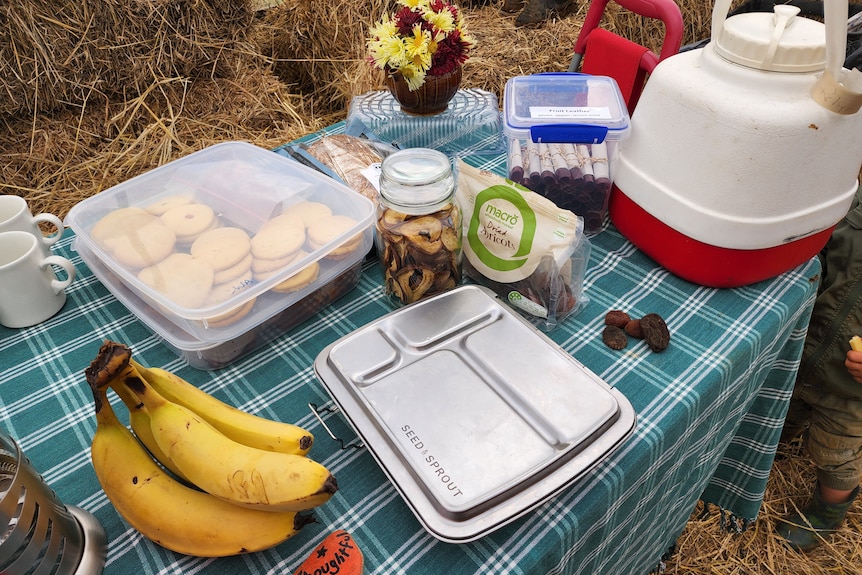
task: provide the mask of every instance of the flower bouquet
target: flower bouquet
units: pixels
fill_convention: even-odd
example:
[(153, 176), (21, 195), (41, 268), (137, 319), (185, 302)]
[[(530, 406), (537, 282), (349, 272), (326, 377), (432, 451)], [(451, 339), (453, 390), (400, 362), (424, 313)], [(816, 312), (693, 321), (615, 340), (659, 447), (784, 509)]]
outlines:
[(370, 29), (367, 43), (370, 64), (386, 72), (388, 77), (400, 74), (411, 91), (417, 90), (426, 82), (426, 78), (444, 76), (457, 70), (468, 59), (470, 50), (475, 47), (475, 41), (467, 32), (461, 12), (456, 6), (444, 0), (398, 0), (399, 9), (393, 14), (387, 14)]

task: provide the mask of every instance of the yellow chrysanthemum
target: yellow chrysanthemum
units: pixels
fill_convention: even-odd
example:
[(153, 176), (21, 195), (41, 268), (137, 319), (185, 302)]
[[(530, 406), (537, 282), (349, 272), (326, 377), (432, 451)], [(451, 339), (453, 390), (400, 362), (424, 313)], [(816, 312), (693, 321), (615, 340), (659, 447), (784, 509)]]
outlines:
[(424, 8), (429, 6), (429, 0), (399, 0), (397, 4), (411, 8), (423, 7)]
[(405, 66), (399, 70), (406, 82), (410, 90), (413, 91), (419, 88), (424, 83), (426, 75), (425, 71), (413, 66)]
[(438, 13), (431, 10), (427, 10), (424, 15), (424, 19), (431, 24), (432, 24), (437, 31), (447, 34), (455, 30), (456, 24), (454, 19), (450, 11), (446, 10)]

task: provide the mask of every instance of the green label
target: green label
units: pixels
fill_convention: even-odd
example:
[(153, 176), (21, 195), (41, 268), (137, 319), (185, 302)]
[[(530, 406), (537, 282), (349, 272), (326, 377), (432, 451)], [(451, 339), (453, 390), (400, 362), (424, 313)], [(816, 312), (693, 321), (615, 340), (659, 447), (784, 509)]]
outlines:
[(536, 231), (536, 215), (522, 195), (509, 186), (496, 185), (486, 188), (477, 194), (467, 234), (467, 239), (473, 251), (483, 264), (494, 270), (502, 272), (516, 270), (527, 263), (532, 247)]

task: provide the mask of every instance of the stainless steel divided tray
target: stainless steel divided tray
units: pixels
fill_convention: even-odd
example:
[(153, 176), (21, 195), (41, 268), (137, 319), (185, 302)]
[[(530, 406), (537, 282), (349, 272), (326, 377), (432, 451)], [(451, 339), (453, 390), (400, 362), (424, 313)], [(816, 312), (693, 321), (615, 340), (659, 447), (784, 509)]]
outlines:
[(315, 360), (316, 374), (424, 527), (435, 537), (448, 542), (472, 541), (519, 517), (583, 475), (632, 431), (636, 417), (628, 400), (517, 315), (488, 290), (478, 286), (464, 286), (393, 312), (330, 344)]

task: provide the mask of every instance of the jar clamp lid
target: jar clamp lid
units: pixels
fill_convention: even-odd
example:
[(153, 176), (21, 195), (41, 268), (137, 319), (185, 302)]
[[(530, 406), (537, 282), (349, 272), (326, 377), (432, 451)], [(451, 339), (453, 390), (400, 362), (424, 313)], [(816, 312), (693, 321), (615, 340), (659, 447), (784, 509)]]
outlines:
[(447, 203), (454, 192), (455, 182), (450, 160), (444, 153), (428, 148), (412, 148), (395, 152), (384, 159), (381, 166), (380, 189), (382, 199), (405, 213), (416, 215), (435, 211)]

